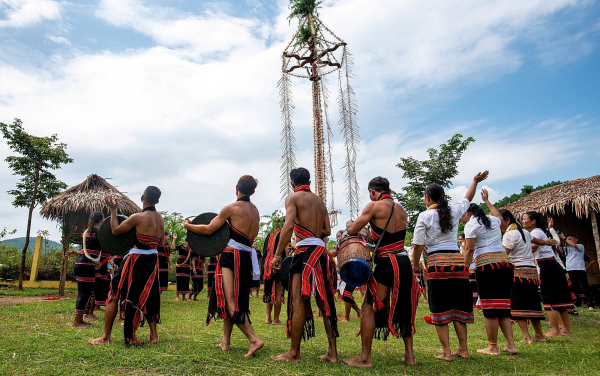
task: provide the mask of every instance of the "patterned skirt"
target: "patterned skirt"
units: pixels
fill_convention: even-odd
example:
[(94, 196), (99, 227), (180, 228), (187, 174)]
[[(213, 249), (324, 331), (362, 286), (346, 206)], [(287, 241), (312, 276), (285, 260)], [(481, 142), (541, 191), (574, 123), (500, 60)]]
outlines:
[(481, 302), (481, 307), (485, 318), (508, 318), (511, 314), (511, 294), (513, 279), (513, 265), (505, 252), (492, 252), (490, 253), (485, 253), (476, 257), (476, 278), (478, 291)]
[(574, 307), (567, 279), (564, 270), (554, 258), (538, 260), (538, 265), (540, 269), (540, 279), (541, 283), (540, 288), (542, 302), (545, 310), (570, 309)]
[(447, 324), (452, 321), (456, 321), (464, 323), (474, 323), (472, 295), (469, 280), (469, 273), (463, 257), (459, 251), (438, 251), (428, 255), (427, 262), (428, 266), (427, 270), (428, 300), (431, 313), (431, 318), (432, 324), (439, 325)]
[(521, 266), (514, 269), (514, 278), (511, 293), (511, 320), (541, 320), (545, 319), (542, 309), (541, 299), (539, 291), (539, 287), (540, 283), (537, 268), (530, 266)]

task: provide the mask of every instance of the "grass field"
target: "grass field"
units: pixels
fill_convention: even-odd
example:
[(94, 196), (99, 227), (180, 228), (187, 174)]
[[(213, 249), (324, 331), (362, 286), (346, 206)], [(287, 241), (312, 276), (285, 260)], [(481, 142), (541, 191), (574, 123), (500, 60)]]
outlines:
[[(193, 374), (206, 375), (394, 375), (398, 374), (491, 375), (513, 374), (524, 375), (600, 375), (600, 312), (581, 311), (581, 316), (572, 319), (574, 337), (551, 339), (546, 343), (526, 345), (517, 342), (523, 337), (515, 324), (514, 328), (519, 354), (515, 356), (503, 355), (494, 358), (476, 354), (475, 350), (487, 345), (481, 312), (476, 312), (476, 323), (469, 326), (469, 349), (472, 359), (447, 363), (434, 359), (440, 350), (434, 327), (425, 323), (421, 317), (429, 314), (427, 306), (421, 302), (417, 314), (417, 333), (415, 337), (416, 368), (402, 365), (403, 341), (393, 338), (385, 342), (374, 341), (373, 360), (375, 367), (371, 369), (356, 369), (342, 364), (328, 364), (317, 359), (326, 349), (326, 339), (321, 320), (317, 326), (317, 337), (302, 344), (302, 361), (296, 365), (271, 361), (270, 355), (282, 353), (289, 348), (284, 326), (264, 325), (264, 304), (257, 298), (250, 299), (254, 328), (265, 343), (265, 347), (250, 359), (243, 358), (248, 343), (239, 330), (234, 329), (231, 351), (224, 353), (215, 346), (220, 341), (222, 328), (220, 323), (205, 325), (207, 306), (205, 295), (199, 302), (174, 302), (174, 292), (165, 292), (162, 302), (162, 324), (158, 326), (161, 344), (127, 348), (123, 344), (122, 326), (115, 324), (112, 346), (92, 347), (86, 340), (101, 335), (104, 322), (102, 318), (89, 329), (70, 329), (74, 307), (74, 299), (0, 307), (0, 375), (34, 374), (39, 375), (87, 374), (92, 375), (138, 374), (151, 375)], [(338, 349), (340, 358), (357, 356), (360, 351), (360, 338), (355, 337), (360, 323), (355, 319), (348, 323), (339, 323), (340, 334)], [(138, 330), (138, 339), (147, 339), (149, 329), (145, 327)], [(342, 303), (338, 303), (338, 314), (343, 308)], [(456, 339), (451, 337), (452, 346), (456, 347)]]

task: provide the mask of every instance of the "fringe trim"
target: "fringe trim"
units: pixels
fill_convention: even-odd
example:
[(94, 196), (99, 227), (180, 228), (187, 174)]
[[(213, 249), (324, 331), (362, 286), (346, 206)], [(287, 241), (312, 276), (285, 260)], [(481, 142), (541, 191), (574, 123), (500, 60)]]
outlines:
[[(315, 337), (315, 329), (314, 318), (310, 317), (312, 318), (307, 318), (303, 328), (302, 339), (305, 341)], [(333, 330), (333, 326), (332, 324), (332, 328)], [(334, 336), (336, 336), (334, 332)]]

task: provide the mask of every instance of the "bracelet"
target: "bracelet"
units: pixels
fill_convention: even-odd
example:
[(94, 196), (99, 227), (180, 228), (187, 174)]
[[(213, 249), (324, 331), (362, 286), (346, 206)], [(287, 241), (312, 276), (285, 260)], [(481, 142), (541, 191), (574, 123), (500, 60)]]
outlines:
[(280, 255), (274, 255), (273, 258), (282, 258), (282, 256)]

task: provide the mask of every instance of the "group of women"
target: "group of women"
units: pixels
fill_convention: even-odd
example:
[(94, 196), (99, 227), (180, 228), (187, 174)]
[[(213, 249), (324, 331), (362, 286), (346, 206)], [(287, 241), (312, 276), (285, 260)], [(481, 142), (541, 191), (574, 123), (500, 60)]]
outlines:
[[(528, 212), (523, 215), (522, 223), (518, 223), (511, 212), (504, 209), (498, 210), (489, 201), (488, 193), (484, 188), (480, 195), (492, 214), (488, 216), (481, 207), (472, 203), (478, 183), (488, 177), (487, 171), (477, 175), (464, 198), (454, 205), (449, 205), (442, 187), (436, 184), (428, 186), (423, 200), (429, 209), (419, 215), (412, 241), (413, 249), (413, 266), (416, 272), (420, 271), (419, 258), (424, 250), (427, 254), (428, 299), (431, 312), (431, 323), (435, 325), (442, 348), (442, 353), (438, 358), (449, 361), (456, 357), (468, 358), (466, 324), (474, 322), (473, 309), (473, 291), (469, 282), (469, 274), (475, 280), (485, 321), (488, 346), (476, 352), (499, 356), (498, 339), (498, 329), (502, 330), (506, 343), (505, 352), (516, 354), (517, 350), (514, 343), (511, 320), (516, 321), (524, 335), (523, 342), (544, 341), (547, 336), (571, 336), (567, 310), (573, 306), (565, 273), (555, 259), (552, 247), (556, 242), (548, 236), (545, 218), (537, 212)], [(454, 352), (449, 348), (449, 322), (453, 323), (459, 342), (458, 349)], [(462, 254), (456, 243), (459, 221), (464, 223), (464, 247)], [(540, 321), (544, 319), (542, 301), (552, 328), (549, 333), (543, 334)], [(528, 321), (532, 324), (535, 333), (532, 338), (528, 331)]]

